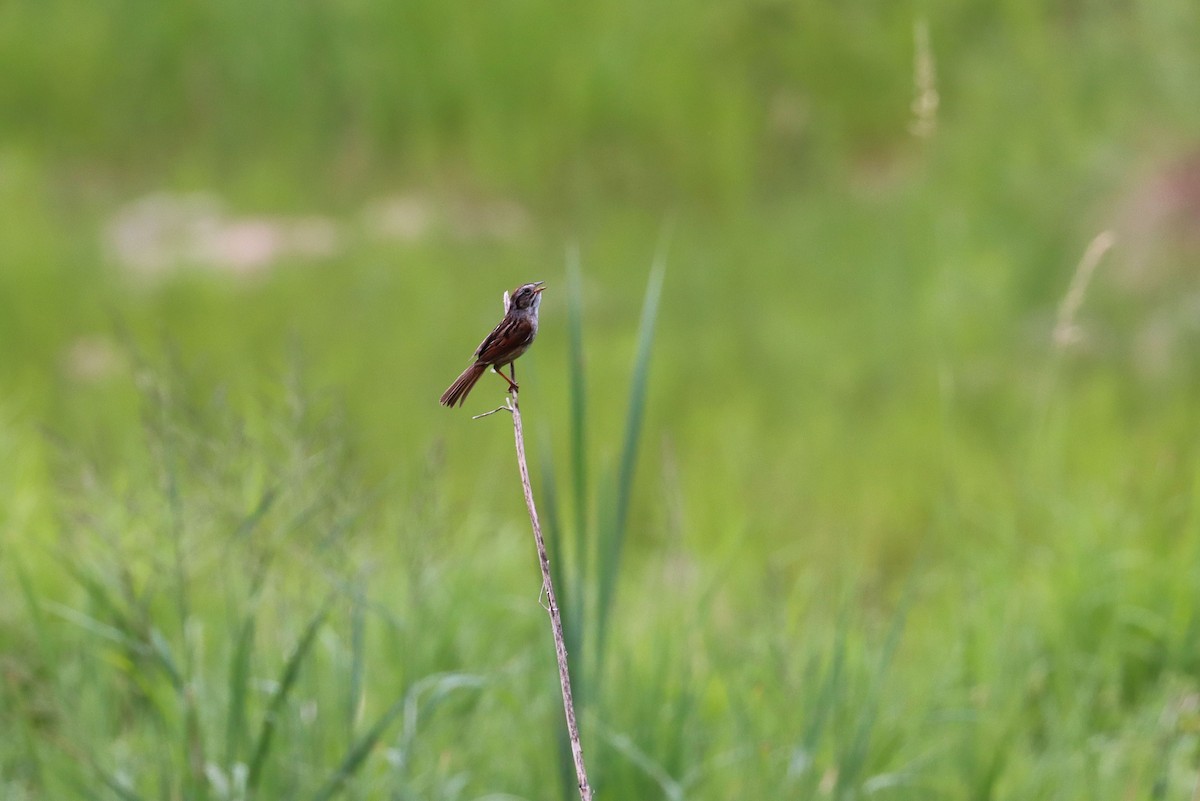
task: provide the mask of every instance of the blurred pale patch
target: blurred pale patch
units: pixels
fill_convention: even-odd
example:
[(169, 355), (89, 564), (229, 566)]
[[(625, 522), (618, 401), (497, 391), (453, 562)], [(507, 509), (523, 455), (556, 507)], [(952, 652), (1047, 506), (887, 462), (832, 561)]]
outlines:
[(104, 240), (110, 257), (132, 277), (142, 280), (151, 279), (186, 268), (197, 268), (240, 277), (255, 276), (266, 272), (281, 261), (291, 258), (316, 259), (328, 258), (340, 252), (341, 240), (337, 225), (330, 219), (314, 215), (300, 217), (262, 216), (237, 217), (226, 214), (219, 198), (207, 193), (180, 194), (154, 193), (120, 208), (104, 228)]
[(81, 383), (93, 383), (107, 378), (117, 373), (121, 365), (121, 360), (111, 340), (104, 337), (92, 336), (85, 336), (72, 341), (62, 354), (62, 371), (68, 378)]

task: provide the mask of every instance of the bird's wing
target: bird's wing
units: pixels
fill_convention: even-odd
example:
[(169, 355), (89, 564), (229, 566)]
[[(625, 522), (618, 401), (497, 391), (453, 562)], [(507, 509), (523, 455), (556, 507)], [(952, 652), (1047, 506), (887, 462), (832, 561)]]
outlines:
[(503, 363), (505, 354), (528, 346), (534, 335), (532, 324), (525, 318), (506, 317), (481, 343), (475, 352), (476, 361), (490, 364)]

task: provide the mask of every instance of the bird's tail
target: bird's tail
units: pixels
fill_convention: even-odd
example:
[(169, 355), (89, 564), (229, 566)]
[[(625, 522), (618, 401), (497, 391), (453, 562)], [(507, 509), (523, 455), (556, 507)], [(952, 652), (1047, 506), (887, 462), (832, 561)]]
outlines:
[(475, 384), (488, 368), (487, 364), (477, 362), (469, 366), (453, 383), (443, 394), (440, 399), (441, 404), (448, 407), (452, 407), (463, 402)]

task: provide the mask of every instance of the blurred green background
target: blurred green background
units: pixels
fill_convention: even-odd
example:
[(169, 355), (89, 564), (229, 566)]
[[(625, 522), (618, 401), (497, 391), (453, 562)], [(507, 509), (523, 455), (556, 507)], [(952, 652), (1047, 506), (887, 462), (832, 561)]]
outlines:
[[(1200, 108), (1200, 7), (1192, 0), (831, 3), (810, 0), (538, 2), (8, 0), (0, 5), (0, 776), (0, 799), (253, 798), (541, 799), (573, 796), (562, 770), (560, 697), (506, 417), (469, 419), (501, 402), (503, 383), (485, 377), (462, 411), (435, 402), (501, 312), (500, 293), (529, 279), (547, 281), (540, 340), (519, 366), (536, 492), (556, 537), (575, 643), (585, 751), (599, 798), (1192, 799), (1200, 784)], [(654, 259), (666, 266), (644, 402), (629, 401), (642, 304)], [(622, 475), (631, 498), (619, 562), (603, 544), (619, 527)], [(642, 420), (636, 453), (624, 444), (630, 413)], [(572, 357), (571, 327), (581, 319), (583, 362)]]

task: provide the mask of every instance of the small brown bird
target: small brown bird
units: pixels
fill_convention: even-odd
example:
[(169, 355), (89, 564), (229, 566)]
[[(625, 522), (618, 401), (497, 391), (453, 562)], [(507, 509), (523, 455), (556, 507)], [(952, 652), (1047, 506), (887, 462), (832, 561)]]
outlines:
[[(474, 353), (474, 361), (441, 396), (440, 403), (445, 406), (452, 407), (463, 402), (477, 381), (489, 367), (508, 382), (510, 391), (514, 392), (519, 389), (515, 381), (515, 360), (521, 356), (535, 339), (538, 328), (538, 314), (544, 282), (539, 281), (522, 285), (513, 291), (508, 301), (504, 318), (482, 342)], [(506, 365), (511, 365), (512, 378), (499, 369)]]

